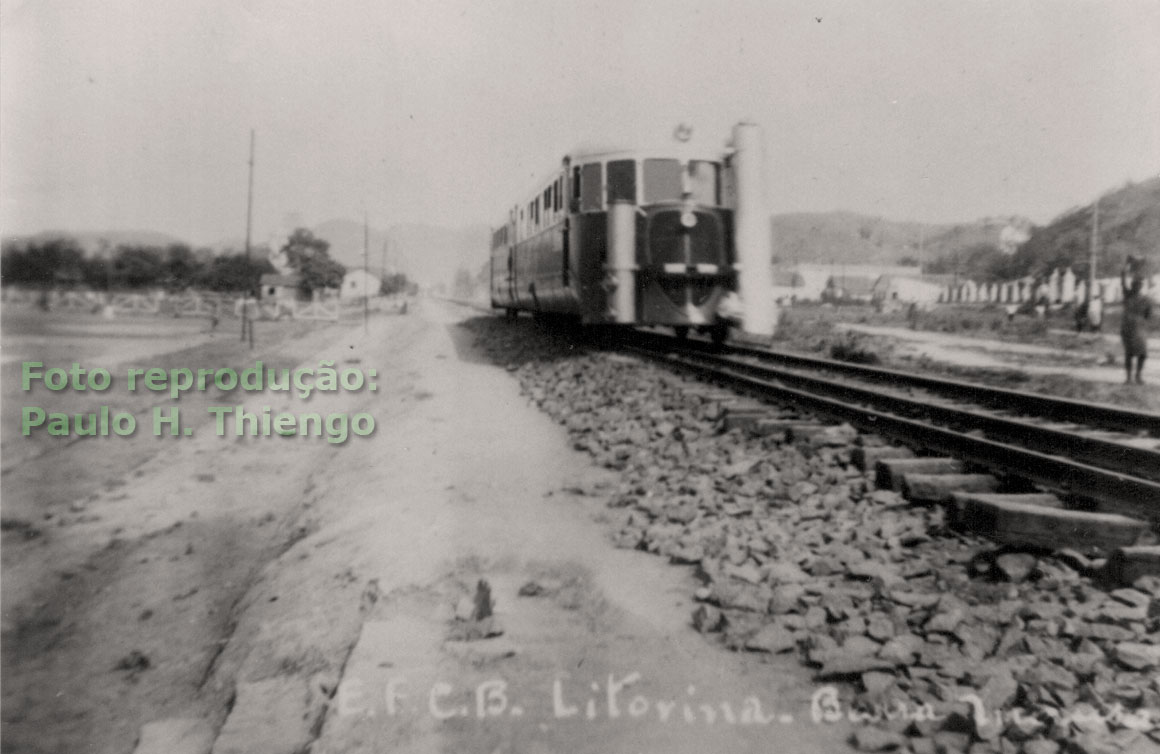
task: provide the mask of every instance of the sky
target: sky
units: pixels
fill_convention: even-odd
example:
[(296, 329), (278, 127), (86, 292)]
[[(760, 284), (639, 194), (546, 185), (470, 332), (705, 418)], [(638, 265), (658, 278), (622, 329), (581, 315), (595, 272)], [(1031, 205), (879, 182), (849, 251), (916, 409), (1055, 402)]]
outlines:
[(154, 229), (201, 245), (245, 236), (249, 139), (256, 132), (253, 225), (254, 242), (273, 237), (289, 225), (365, 216), (376, 228), (405, 223), (496, 225), (577, 143), (666, 139), (679, 122), (692, 125), (696, 139), (721, 148), (738, 120), (756, 121), (764, 130), (770, 212), (849, 210), (901, 220), (950, 222), (1019, 213), (1041, 223), (1126, 182), (1160, 175), (1160, 0), (862, 0), (858, 2), (689, 0), (343, 0), (0, 0), (0, 234), (47, 230)]

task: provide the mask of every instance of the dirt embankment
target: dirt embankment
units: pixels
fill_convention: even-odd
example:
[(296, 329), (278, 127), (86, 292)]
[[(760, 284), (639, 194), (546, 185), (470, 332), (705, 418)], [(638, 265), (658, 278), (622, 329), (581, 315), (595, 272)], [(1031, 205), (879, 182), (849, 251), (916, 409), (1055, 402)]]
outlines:
[[(72, 392), (19, 394), (18, 364), (5, 364), (5, 419), (21, 405), (42, 405), (58, 411), (90, 411), (102, 403), (136, 415), (139, 430), (129, 437), (84, 438), (20, 437), (12, 421), (5, 421), (3, 651), (4, 751), (130, 751), (142, 722), (178, 713), (221, 723), (233, 692), (232, 685), (210, 682), (234, 631), (239, 606), (268, 563), (308, 532), (312, 478), (337, 451), (322, 440), (217, 437), (206, 406), (271, 403), (260, 396), (244, 398), (215, 391), (187, 394), (180, 402), (158, 393), (127, 393), (122, 382), (100, 396)], [(342, 363), (344, 329), (289, 323), (264, 325), (256, 351), (225, 334), (199, 345), (133, 361), (140, 366), (246, 368), (258, 360), (279, 368), (328, 357)], [(195, 432), (193, 437), (154, 437), (149, 412), (156, 405), (176, 405)], [(48, 364), (71, 362), (67, 344), (48, 338), (33, 357)], [(122, 379), (127, 365), (108, 347), (103, 353), (89, 352), (87, 365), (114, 365), (114, 379)], [(281, 397), (274, 400), (298, 412), (307, 408)]]

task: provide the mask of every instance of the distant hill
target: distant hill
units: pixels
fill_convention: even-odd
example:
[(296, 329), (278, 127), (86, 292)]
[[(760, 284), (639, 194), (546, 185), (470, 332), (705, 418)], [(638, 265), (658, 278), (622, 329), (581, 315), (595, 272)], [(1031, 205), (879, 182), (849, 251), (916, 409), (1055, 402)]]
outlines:
[[(816, 263), (895, 265), (901, 262), (918, 262), (930, 271), (949, 271), (952, 259), (959, 275), (981, 279), (996, 274), (996, 257), (1001, 263), (1001, 278), (1044, 274), (1054, 267), (1071, 266), (1077, 274), (1086, 274), (1092, 212), (1092, 205), (1070, 209), (1044, 227), (1034, 228), (1027, 219), (1017, 216), (994, 217), (953, 224), (936, 224), (894, 220), (848, 212), (778, 214), (771, 217), (774, 260), (783, 264)], [(449, 227), (403, 223), (386, 229), (369, 228), (369, 266), (377, 272), (383, 265), (383, 247), (387, 244), (386, 267), (423, 284), (451, 283), (460, 267), (474, 273), (486, 262), (490, 230), (484, 225)], [(1128, 254), (1149, 258), (1153, 270), (1160, 269), (1160, 176), (1141, 183), (1127, 185), (1104, 196), (1100, 202), (1100, 275), (1116, 275)], [(149, 231), (111, 231), (103, 232), (44, 232), (14, 240), (41, 240), (70, 235), (89, 253), (100, 248), (102, 240), (111, 246), (126, 245), (169, 246), (183, 241), (168, 234)], [(313, 232), (330, 243), (332, 256), (348, 267), (363, 266), (363, 224), (357, 220), (333, 219), (314, 226)], [(209, 245), (214, 251), (240, 250), (245, 244), (239, 239)], [(255, 240), (255, 248), (264, 246), (267, 240)]]
[(893, 220), (839, 211), (838, 212), (781, 214), (772, 216), (775, 262), (786, 264), (801, 263), (867, 264), (890, 265), (912, 260), (925, 263), (980, 244), (989, 244), (999, 248), (1005, 244), (1013, 251), (1011, 240), (1023, 238), (1030, 227), (1030, 221), (1017, 216), (990, 218), (956, 224), (930, 224)]
[[(1136, 184), (1128, 184), (1101, 197), (1099, 201), (1099, 222), (1097, 276), (1117, 276), (1128, 255), (1146, 258), (1152, 270), (1160, 269), (1160, 176)], [(1046, 226), (1035, 229), (1028, 240), (1019, 247), (1012, 262), (1022, 274), (1037, 276), (1048, 273), (1052, 268), (1070, 266), (1083, 277), (1087, 271), (1095, 202), (1091, 204), (1068, 210)]]

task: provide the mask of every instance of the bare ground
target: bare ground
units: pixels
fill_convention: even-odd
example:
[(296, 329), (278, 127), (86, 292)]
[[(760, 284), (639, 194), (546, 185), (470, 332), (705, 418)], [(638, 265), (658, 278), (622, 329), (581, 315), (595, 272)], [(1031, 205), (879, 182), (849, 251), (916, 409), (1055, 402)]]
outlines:
[[(3, 750), (25, 752), (131, 752), (143, 724), (191, 719), (217, 752), (376, 751), (841, 751), (849, 729), (810, 722), (808, 672), (791, 659), (727, 653), (705, 641), (689, 627), (692, 573), (641, 553), (613, 549), (601, 520), (607, 474), (567, 447), (565, 432), (521, 399), (514, 381), (482, 358), (457, 323), (465, 313), (430, 303), (413, 316), (375, 319), (366, 338), (360, 329), (299, 334), (277, 345), (268, 357), (310, 363), (327, 358), (378, 368), (378, 392), (311, 398), (310, 411), (370, 411), (378, 422), (376, 434), (333, 447), (317, 439), (230, 438), (203, 431), (183, 440), (84, 441), (31, 456), (4, 475), (4, 516), (25, 523), (4, 532)], [(489, 581), (502, 636), (462, 642), (454, 606), (473, 593), (480, 578)], [(227, 354), (185, 354), (196, 367)], [(297, 400), (270, 398), (293, 411), (308, 410)], [(171, 741), (140, 751), (179, 751)]]

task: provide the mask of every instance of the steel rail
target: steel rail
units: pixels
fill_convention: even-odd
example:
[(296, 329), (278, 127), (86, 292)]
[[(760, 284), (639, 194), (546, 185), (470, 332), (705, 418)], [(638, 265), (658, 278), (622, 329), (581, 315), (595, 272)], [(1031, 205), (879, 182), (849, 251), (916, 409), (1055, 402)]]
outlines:
[(856, 401), (897, 414), (925, 417), (949, 427), (983, 431), (987, 435), (1002, 442), (1015, 443), (1043, 453), (1073, 458), (1086, 464), (1160, 482), (1160, 452), (1150, 450), (1003, 417), (974, 413), (966, 410), (879, 392), (863, 387), (781, 369), (765, 364), (758, 364), (742, 361), (735, 357), (698, 352), (695, 357), (755, 375), (847, 401)]
[(968, 462), (995, 469), (1029, 480), (1046, 488), (1089, 498), (1098, 502), (1101, 509), (1155, 520), (1160, 519), (1160, 483), (1138, 476), (1092, 465), (1021, 445), (980, 437), (879, 410), (854, 405), (848, 400), (820, 395), (746, 373), (753, 370), (714, 363), (685, 354), (657, 351), (646, 347), (629, 345), (626, 350), (669, 364), (674, 364), (711, 379), (724, 380), (778, 400), (805, 407), (814, 412), (848, 422), (859, 428), (897, 438), (909, 444), (955, 456)]
[[(845, 374), (869, 381), (920, 388), (994, 408), (1012, 410), (1053, 420), (1134, 433), (1142, 432), (1160, 438), (1160, 414), (1136, 411), (1106, 404), (1086, 402), (917, 374), (900, 370), (862, 365), (781, 351), (729, 344), (718, 352), (752, 357), (785, 364)], [(642, 335), (684, 350), (710, 351), (711, 345), (695, 341), (681, 341), (674, 337), (651, 332)]]

